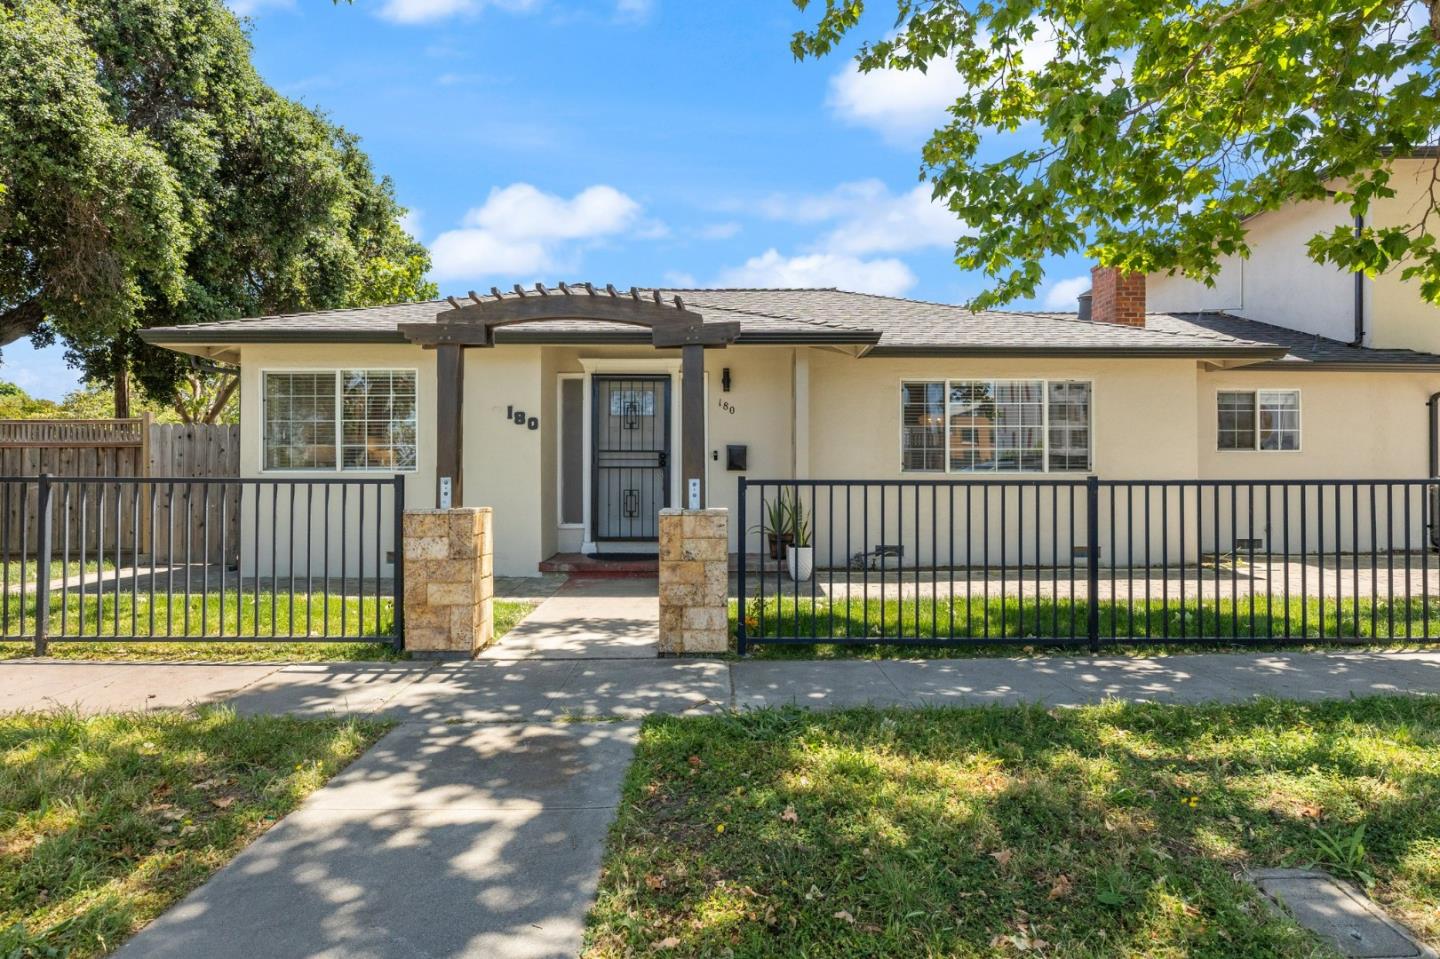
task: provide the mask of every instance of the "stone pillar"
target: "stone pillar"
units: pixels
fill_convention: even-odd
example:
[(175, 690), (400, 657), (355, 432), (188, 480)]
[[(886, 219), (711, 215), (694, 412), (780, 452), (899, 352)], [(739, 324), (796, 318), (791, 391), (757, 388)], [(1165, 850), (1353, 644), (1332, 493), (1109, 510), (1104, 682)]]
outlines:
[(420, 657), (470, 658), (493, 640), (493, 536), (491, 507), (467, 507), (444, 510), (406, 510), (403, 519), (405, 649)]
[(729, 649), (728, 616), (728, 510), (721, 508), (686, 510), (670, 508), (659, 511), (659, 655), (709, 654), (724, 653)]

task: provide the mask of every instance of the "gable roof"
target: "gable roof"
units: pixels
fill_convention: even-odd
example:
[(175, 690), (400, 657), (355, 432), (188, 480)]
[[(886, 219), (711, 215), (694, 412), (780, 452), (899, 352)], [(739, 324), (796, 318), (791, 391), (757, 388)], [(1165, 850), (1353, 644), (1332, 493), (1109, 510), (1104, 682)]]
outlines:
[[(709, 321), (734, 320), (742, 326), (737, 344), (850, 344), (861, 348), (865, 355), (1049, 355), (1218, 357), (1251, 362), (1282, 357), (1286, 349), (1270, 340), (1252, 337), (1243, 329), (1210, 329), (1198, 324), (1153, 324), (1143, 329), (1080, 320), (1076, 313), (1021, 311), (972, 311), (960, 306), (828, 289), (665, 289), (659, 291), (666, 300), (677, 296)], [(285, 342), (404, 343), (399, 324), (430, 322), (452, 307), (444, 300), (371, 307), (292, 314), (142, 330), (141, 337), (152, 344), (175, 347)], [(496, 343), (648, 343), (648, 332), (616, 323), (566, 320), (541, 323), (518, 323), (496, 331)]]

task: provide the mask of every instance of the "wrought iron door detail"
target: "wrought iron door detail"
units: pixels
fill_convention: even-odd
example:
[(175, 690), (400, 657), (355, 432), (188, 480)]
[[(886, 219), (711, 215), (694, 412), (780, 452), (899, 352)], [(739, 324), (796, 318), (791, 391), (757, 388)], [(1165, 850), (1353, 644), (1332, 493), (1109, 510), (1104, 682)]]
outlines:
[(658, 539), (658, 511), (669, 505), (670, 377), (594, 376), (593, 382), (592, 425), (592, 530), (595, 541), (652, 541)]

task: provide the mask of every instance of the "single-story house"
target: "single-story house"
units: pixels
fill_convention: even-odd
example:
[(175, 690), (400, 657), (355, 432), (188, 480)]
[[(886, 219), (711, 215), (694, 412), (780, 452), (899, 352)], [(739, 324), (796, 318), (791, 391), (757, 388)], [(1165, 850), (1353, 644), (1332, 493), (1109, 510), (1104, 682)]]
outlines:
[(455, 504), (495, 508), (497, 573), (528, 576), (555, 553), (654, 551), (659, 507), (691, 501), (690, 479), (707, 505), (735, 507), (738, 477), (852, 479), (1073, 476), (1130, 479), (1424, 478), (1435, 474), (1434, 398), (1440, 391), (1440, 312), (1395, 278), (1361, 279), (1306, 260), (1303, 239), (1344, 212), (1329, 204), (1308, 204), (1252, 221), (1253, 256), (1226, 265), (1214, 287), (1099, 268), (1078, 311), (970, 311), (959, 306), (827, 289), (618, 289), (576, 285), (483, 293), (471, 297), (145, 330), (147, 341), (241, 368), (242, 476), (331, 477), (404, 471), (409, 506), (435, 506), (444, 478)]

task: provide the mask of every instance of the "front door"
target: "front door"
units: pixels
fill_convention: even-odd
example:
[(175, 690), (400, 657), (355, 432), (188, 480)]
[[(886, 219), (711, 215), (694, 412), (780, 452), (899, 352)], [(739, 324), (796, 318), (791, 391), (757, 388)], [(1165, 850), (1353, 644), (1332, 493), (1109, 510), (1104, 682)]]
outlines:
[(658, 511), (669, 505), (670, 481), (670, 377), (664, 376), (595, 375), (593, 381), (592, 463), (592, 534), (595, 541), (654, 541), (658, 539)]

